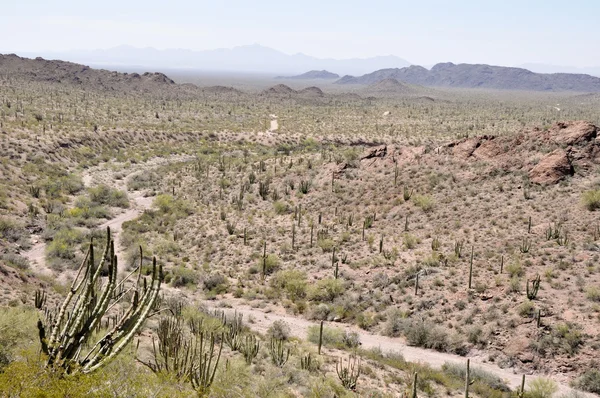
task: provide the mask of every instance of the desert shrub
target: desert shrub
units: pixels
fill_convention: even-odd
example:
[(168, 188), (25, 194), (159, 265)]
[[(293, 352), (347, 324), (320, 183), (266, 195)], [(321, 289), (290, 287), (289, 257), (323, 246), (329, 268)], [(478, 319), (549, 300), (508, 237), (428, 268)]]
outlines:
[[(360, 344), (360, 339), (357, 333), (353, 332), (348, 332), (341, 329), (340, 328), (324, 326), (323, 329), (323, 338), (322, 342), (325, 347), (340, 349), (351, 348), (357, 348)], [(319, 341), (320, 325), (309, 326), (307, 340), (317, 345)]]
[(414, 249), (418, 243), (418, 239), (413, 235), (406, 232), (403, 236), (403, 244), (406, 249)]
[(269, 338), (273, 338), (281, 340), (285, 340), (289, 339), (291, 331), (289, 324), (284, 321), (280, 320), (276, 320), (267, 330), (267, 335)]
[(599, 288), (595, 286), (588, 286), (586, 290), (586, 296), (589, 300), (597, 302), (600, 302), (600, 288)]
[(308, 298), (313, 301), (322, 302), (333, 302), (334, 299), (340, 296), (344, 293), (345, 289), (342, 281), (338, 279), (328, 278), (320, 280), (315, 284), (310, 287), (308, 291)]
[(557, 385), (554, 381), (544, 378), (540, 377), (533, 380), (529, 383), (529, 391), (527, 391), (526, 397), (531, 398), (550, 398), (559, 390)]
[(0, 238), (7, 240), (11, 242), (16, 242), (24, 235), (26, 231), (21, 225), (14, 221), (7, 218), (2, 217), (0, 220)]
[(80, 177), (73, 174), (68, 174), (64, 171), (49, 171), (50, 176), (41, 184), (47, 197), (54, 199), (60, 198), (62, 194), (73, 195), (81, 191), (84, 187), (83, 181)]
[(72, 228), (65, 228), (57, 231), (54, 235), (51, 242), (46, 246), (46, 253), (49, 258), (72, 260), (76, 258), (75, 246), (83, 242), (86, 236), (79, 230)]
[(428, 321), (411, 319), (408, 319), (403, 322), (403, 332), (409, 345), (433, 349), (440, 351), (446, 350), (448, 346), (448, 337), (446, 331), (440, 327)]
[(195, 271), (182, 266), (178, 266), (172, 268), (169, 275), (168, 282), (170, 282), (173, 287), (179, 287), (197, 285), (199, 277)]
[(329, 238), (325, 238), (323, 239), (319, 239), (317, 243), (317, 244), (323, 251), (324, 252), (330, 252), (332, 251), (334, 246), (335, 246), (335, 242), (331, 239)]
[(593, 393), (600, 394), (600, 370), (596, 369), (591, 369), (582, 374), (574, 383), (575, 387), (585, 391)]
[(74, 202), (75, 207), (68, 209), (65, 213), (66, 217), (87, 219), (92, 218), (102, 218), (109, 219), (112, 217), (111, 214), (106, 207), (100, 204), (94, 202), (88, 197), (81, 196), (76, 199), (75, 204)]
[(148, 170), (144, 170), (130, 177), (127, 182), (127, 189), (133, 191), (156, 186), (160, 180), (160, 176), (156, 172)]
[(412, 196), (413, 203), (418, 207), (421, 208), (424, 212), (428, 212), (432, 211), (435, 205), (434, 199), (430, 196), (428, 195), (424, 195), (416, 194)]
[(286, 203), (279, 201), (275, 201), (273, 204), (274, 209), (276, 214), (280, 215), (288, 213), (289, 209), (289, 207)]
[[(470, 377), (475, 383), (473, 384), (480, 383), (494, 390), (506, 392), (510, 391), (509, 386), (499, 377), (491, 373), (476, 367), (470, 367)], [(455, 378), (464, 380), (466, 376), (466, 365), (446, 362), (442, 367), (443, 372)]]
[(18, 269), (23, 270), (27, 270), (29, 267), (29, 263), (28, 259), (24, 257), (14, 253), (7, 253), (0, 256), (0, 258), (7, 266)]
[(22, 307), (0, 307), (0, 374), (2, 373), (2, 369), (12, 362), (16, 353), (14, 348), (30, 345), (37, 335), (36, 330), (36, 326), (37, 316), (36, 312), (28, 308)]
[(270, 283), (273, 288), (283, 290), (285, 291), (288, 298), (294, 302), (299, 299), (302, 299), (306, 297), (307, 282), (305, 273), (301, 271), (293, 269), (288, 270), (284, 270), (276, 272), (271, 279)]
[(310, 319), (321, 320), (327, 320), (332, 311), (332, 310), (329, 305), (328, 305), (324, 303), (321, 303), (317, 305), (312, 307), (310, 315)]
[(218, 294), (222, 294), (222, 293), (226, 292), (228, 282), (226, 277), (220, 274), (211, 274), (207, 277), (203, 279), (203, 285), (205, 290), (212, 291)]
[(597, 190), (590, 190), (583, 193), (582, 200), (583, 204), (588, 210), (593, 211), (597, 210), (600, 206), (600, 189), (595, 189)]
[(40, 358), (38, 346), (34, 345), (21, 353), (22, 360), (14, 361), (0, 372), (0, 390), (5, 397), (69, 397), (76, 398), (118, 396), (137, 397), (160, 396), (176, 396), (189, 397), (196, 396), (190, 387), (177, 383), (166, 375), (157, 375), (136, 363), (132, 356), (122, 354), (99, 372), (71, 377), (65, 377), (59, 372), (48, 371), (45, 367), (45, 363)]
[(564, 354), (571, 355), (577, 352), (584, 341), (582, 333), (577, 326), (571, 323), (560, 323), (555, 325), (549, 335), (545, 335), (537, 341), (532, 343), (533, 348), (542, 356), (560, 354)]
[(129, 207), (129, 201), (126, 192), (115, 189), (103, 184), (96, 187), (88, 189), (89, 196), (91, 201), (96, 204), (106, 205), (114, 207), (127, 208)]
[(159, 211), (165, 214), (172, 214), (176, 216), (186, 216), (192, 214), (192, 209), (188, 202), (184, 200), (180, 199), (176, 199), (171, 195), (167, 194), (163, 194), (155, 197), (153, 201), (153, 205), (159, 209)]
[(346, 331), (343, 337), (343, 341), (345, 346), (352, 349), (356, 348), (361, 344), (360, 339), (360, 335), (356, 332), (352, 331), (350, 332)]
[(210, 390), (210, 397), (218, 398), (241, 397), (249, 397), (253, 395), (251, 390), (253, 378), (250, 372), (250, 368), (244, 361), (228, 359), (228, 366), (220, 367), (216, 374), (215, 378)]
[(525, 317), (530, 317), (534, 315), (534, 312), (535, 308), (533, 303), (529, 300), (525, 300), (523, 303), (518, 306), (517, 311), (520, 316)]
[(516, 261), (509, 264), (505, 267), (505, 269), (511, 277), (515, 277), (515, 276), (519, 277), (524, 275), (524, 271), (522, 266), (520, 262)]
[(279, 257), (275, 254), (268, 254), (265, 260), (263, 257), (258, 258), (256, 266), (261, 273), (264, 265), (264, 270), (266, 275), (271, 275), (280, 268), (281, 264)]
[(387, 319), (384, 325), (383, 332), (384, 335), (392, 337), (397, 337), (401, 335), (403, 331), (403, 327), (406, 317), (406, 313), (398, 309), (394, 308), (395, 309), (390, 309), (387, 313)]

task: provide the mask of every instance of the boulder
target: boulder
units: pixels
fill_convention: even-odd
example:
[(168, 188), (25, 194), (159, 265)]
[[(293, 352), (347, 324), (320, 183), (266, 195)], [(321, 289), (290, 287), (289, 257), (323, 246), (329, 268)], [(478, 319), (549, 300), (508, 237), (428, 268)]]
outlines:
[(574, 174), (574, 169), (566, 151), (559, 148), (544, 157), (529, 173), (530, 180), (534, 183), (541, 184), (554, 184), (566, 177)]
[(387, 152), (387, 146), (385, 145), (381, 145), (379, 146), (374, 147), (370, 148), (367, 148), (362, 155), (360, 159), (362, 160), (374, 158), (382, 158), (386, 156)]
[(571, 121), (569, 122), (559, 122), (552, 126), (549, 131), (554, 142), (560, 145), (575, 145), (587, 143), (595, 139), (597, 135), (598, 128), (594, 125), (585, 121)]

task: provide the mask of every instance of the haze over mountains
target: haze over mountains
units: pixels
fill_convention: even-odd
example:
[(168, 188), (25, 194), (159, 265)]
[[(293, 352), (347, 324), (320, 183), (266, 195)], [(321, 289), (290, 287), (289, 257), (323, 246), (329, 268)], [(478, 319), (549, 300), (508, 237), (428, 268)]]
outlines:
[(219, 49), (200, 51), (195, 51), (184, 49), (172, 49), (160, 50), (153, 48), (137, 48), (129, 46), (121, 46), (104, 50), (81, 50), (65, 52), (44, 52), (36, 53), (18, 52), (18, 55), (34, 58), (39, 56), (49, 59), (58, 59), (97, 66), (127, 66), (176, 69), (193, 69), (209, 71), (224, 71), (270, 73), (278, 75), (285, 74), (299, 74), (311, 70), (326, 70), (341, 74), (365, 74), (379, 69), (410, 66), (410, 62), (395, 56), (379, 56), (370, 58), (336, 59), (322, 59), (299, 53), (293, 55), (289, 55), (274, 49), (255, 44), (225, 49)]

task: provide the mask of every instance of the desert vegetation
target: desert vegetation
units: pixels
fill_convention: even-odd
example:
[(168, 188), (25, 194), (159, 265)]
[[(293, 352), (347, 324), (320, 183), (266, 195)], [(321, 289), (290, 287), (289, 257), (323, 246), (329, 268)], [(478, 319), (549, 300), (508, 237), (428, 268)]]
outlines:
[[(104, 76), (113, 87), (36, 79), (12, 70), (0, 72), (0, 251), (0, 391), (7, 396), (46, 394), (84, 396), (93, 391), (106, 395), (151, 396), (283, 396), (463, 396), (488, 397), (523, 396), (531, 397), (574, 396), (566, 386), (598, 394), (598, 351), (600, 347), (599, 190), (597, 149), (598, 101), (572, 93), (540, 93), (413, 88), (410, 94), (363, 95), (359, 89), (324, 87), (322, 91), (266, 90), (258, 82), (252, 90), (178, 85), (155, 76), (147, 88), (129, 89), (130, 83)], [(78, 280), (78, 272), (98, 276), (92, 284), (98, 289), (130, 276), (118, 289), (96, 290), (119, 301), (74, 324), (50, 310), (37, 313), (34, 307), (59, 308)], [(51, 325), (67, 324), (77, 332), (87, 323), (86, 336), (62, 355)], [(99, 311), (91, 290), (76, 302)], [(408, 349), (422, 348), (423, 361), (410, 359)], [(104, 257), (89, 258), (90, 240)], [(134, 318), (125, 317), (128, 308), (144, 308)], [(112, 227), (114, 243), (106, 239), (106, 227)], [(525, 392), (520, 386), (520, 374), (527, 374)], [(116, 254), (120, 270), (109, 266)]]

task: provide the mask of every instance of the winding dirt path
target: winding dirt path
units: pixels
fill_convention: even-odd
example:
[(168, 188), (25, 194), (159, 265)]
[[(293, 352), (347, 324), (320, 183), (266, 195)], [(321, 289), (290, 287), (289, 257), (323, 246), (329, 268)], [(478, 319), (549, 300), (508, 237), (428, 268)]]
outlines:
[(277, 116), (273, 114), (271, 114), (270, 117), (271, 117), (270, 126), (269, 132), (274, 132), (272, 131), (278, 130), (279, 127), (278, 123)]
[[(85, 187), (90, 187), (96, 184), (104, 183), (112, 187), (126, 191), (126, 183), (128, 178), (144, 170), (152, 169), (167, 163), (192, 160), (194, 156), (184, 156), (179, 155), (167, 158), (155, 158), (143, 164), (138, 165), (123, 178), (117, 181), (114, 177), (114, 172), (106, 168), (106, 165), (100, 165), (91, 168), (81, 177)], [(111, 228), (111, 232), (115, 243), (115, 254), (121, 258), (124, 251), (118, 235), (122, 228), (123, 223), (137, 218), (145, 209), (150, 209), (152, 202), (152, 198), (144, 197), (142, 192), (136, 191), (128, 194), (130, 201), (130, 207), (96, 228), (102, 229)], [(46, 243), (37, 235), (31, 237), (35, 243), (29, 250), (22, 253), (22, 256), (28, 259), (32, 269), (36, 273), (48, 276), (54, 276), (54, 271), (47, 265), (45, 253)], [(62, 272), (63, 276), (67, 273)]]
[[(405, 340), (401, 338), (393, 338), (372, 334), (351, 325), (328, 322), (327, 326), (358, 333), (362, 348), (367, 349), (378, 348), (384, 353), (401, 353), (407, 361), (427, 364), (434, 368), (441, 368), (444, 363), (452, 363), (462, 365), (466, 365), (466, 357), (424, 349), (407, 345)], [(290, 326), (291, 334), (295, 337), (306, 339), (309, 327), (319, 325), (302, 318), (297, 318), (292, 316), (265, 312), (241, 303), (235, 299), (223, 301), (234, 308), (226, 309), (215, 306), (215, 302), (205, 302), (205, 308), (223, 310), (228, 314), (235, 312), (243, 315), (245, 324), (252, 329), (261, 333), (266, 333), (269, 327), (276, 321), (284, 321)], [(512, 389), (517, 390), (521, 386), (522, 374), (517, 374), (513, 368), (503, 369), (492, 363), (484, 362), (482, 354), (477, 356), (469, 356), (472, 368), (478, 368), (494, 374), (504, 380)], [(541, 374), (526, 375), (526, 386), (537, 377), (549, 377), (557, 383), (558, 391), (554, 396), (561, 397), (574, 391), (567, 383), (562, 382), (558, 383), (556, 376), (548, 376)], [(592, 398), (599, 396), (578, 391), (580, 397), (587, 397)]]
[[(354, 326), (337, 323), (328, 325), (358, 333), (363, 349), (378, 348), (385, 353), (400, 352), (407, 361), (424, 363), (438, 369), (446, 362), (464, 365), (466, 358), (461, 356), (408, 346), (403, 338), (393, 338), (371, 334)], [(307, 337), (309, 327), (319, 325), (305, 319), (282, 314), (269, 313), (253, 308), (235, 299), (223, 300), (239, 313), (243, 314), (246, 324), (258, 332), (265, 333), (275, 321), (283, 321), (289, 324), (293, 336), (304, 339)], [(124, 222), (135, 219), (142, 211), (151, 207), (152, 202), (151, 198), (144, 198), (141, 192), (135, 192), (130, 196), (132, 207), (99, 227), (104, 228), (110, 226), (115, 235), (116, 248), (116, 254), (121, 257), (123, 250), (116, 236), (120, 231)], [(156, 158), (137, 168), (116, 184), (111, 171), (99, 167), (91, 170), (84, 176), (85, 185), (89, 186), (94, 182), (102, 182), (123, 189), (127, 178), (142, 170), (152, 168), (167, 162), (188, 160), (192, 157)], [(484, 362), (483, 355), (470, 356), (472, 367), (482, 369), (496, 375), (505, 381), (511, 388), (516, 389), (520, 386), (522, 375), (515, 373), (514, 369), (503, 369), (492, 363)], [(35, 245), (29, 251), (23, 254), (33, 262), (38, 262), (42, 265), (40, 271), (44, 272), (45, 260), (45, 243), (41, 242)], [(566, 379), (557, 384), (559, 390), (555, 396), (559, 397), (563, 394), (570, 394), (573, 390), (565, 383)], [(206, 308), (223, 310), (223, 308), (216, 306), (214, 300), (205, 304)], [(537, 377), (545, 375), (534, 374), (526, 376), (527, 384)], [(598, 395), (579, 392), (579, 396), (592, 398)], [(271, 129), (277, 129), (277, 120), (273, 119), (271, 123)], [(556, 381), (560, 377), (553, 375), (549, 377)], [(169, 293), (176, 293), (175, 289), (168, 289)], [(227, 313), (235, 311), (232, 309), (224, 309)]]

